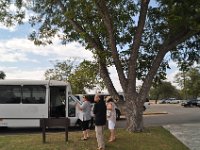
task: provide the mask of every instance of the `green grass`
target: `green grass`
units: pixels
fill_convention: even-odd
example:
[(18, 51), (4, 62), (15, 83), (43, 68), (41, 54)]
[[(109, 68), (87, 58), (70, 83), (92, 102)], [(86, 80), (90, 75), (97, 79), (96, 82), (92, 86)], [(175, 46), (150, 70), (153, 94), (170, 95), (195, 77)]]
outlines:
[[(91, 132), (91, 138), (86, 141), (81, 141), (80, 139), (82, 135), (82, 131), (74, 132), (69, 132), (69, 141), (65, 143), (65, 137), (64, 132), (60, 132), (56, 133), (48, 132), (46, 138), (47, 143), (43, 144), (42, 141), (42, 134), (34, 134), (2, 135), (0, 137), (0, 150), (96, 150), (97, 146), (95, 135), (95, 131), (93, 129)], [(161, 127), (151, 127), (145, 129), (144, 133), (130, 133), (122, 129), (117, 129), (116, 132), (117, 138), (115, 142), (111, 143), (107, 142), (109, 136), (109, 132), (107, 129), (105, 130), (106, 150), (190, 150), (185, 146), (172, 135), (168, 131)]]

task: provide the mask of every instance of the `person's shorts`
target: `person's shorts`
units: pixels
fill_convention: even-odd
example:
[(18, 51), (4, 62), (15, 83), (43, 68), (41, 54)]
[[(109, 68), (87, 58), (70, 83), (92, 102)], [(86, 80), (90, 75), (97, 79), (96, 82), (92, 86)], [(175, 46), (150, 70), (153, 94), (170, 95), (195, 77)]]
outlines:
[(82, 130), (84, 131), (88, 129), (89, 129), (89, 124), (90, 120), (86, 120), (88, 121), (82, 121)]
[(115, 127), (115, 122), (114, 122), (110, 120), (108, 120), (108, 129), (114, 129)]

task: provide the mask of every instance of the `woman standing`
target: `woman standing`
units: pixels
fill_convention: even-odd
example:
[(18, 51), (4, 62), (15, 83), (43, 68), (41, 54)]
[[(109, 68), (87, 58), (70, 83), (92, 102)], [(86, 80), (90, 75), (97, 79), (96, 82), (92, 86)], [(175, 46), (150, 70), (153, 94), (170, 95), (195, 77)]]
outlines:
[(87, 96), (83, 96), (83, 101), (82, 105), (77, 104), (79, 105), (77, 105), (80, 111), (81, 111), (81, 115), (79, 117), (80, 120), (82, 121), (81, 126), (83, 133), (83, 137), (80, 139), (85, 140), (87, 140), (89, 137), (89, 124), (91, 117), (91, 104), (86, 97)]
[(113, 99), (111, 97), (107, 97), (106, 100), (107, 112), (108, 128), (110, 131), (110, 135), (109, 142), (113, 142), (116, 138), (115, 133), (116, 117), (116, 106)]

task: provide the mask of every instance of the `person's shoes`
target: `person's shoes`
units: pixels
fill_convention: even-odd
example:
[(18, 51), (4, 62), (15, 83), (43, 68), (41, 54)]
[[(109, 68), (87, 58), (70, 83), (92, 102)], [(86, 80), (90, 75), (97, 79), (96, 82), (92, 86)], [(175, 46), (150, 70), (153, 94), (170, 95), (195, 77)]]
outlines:
[(87, 140), (87, 138), (82, 137), (81, 140)]
[(109, 142), (111, 142), (115, 141), (116, 138), (112, 138), (114, 139), (109, 139), (108, 143)]
[(98, 147), (97, 150), (106, 150), (104, 148)]

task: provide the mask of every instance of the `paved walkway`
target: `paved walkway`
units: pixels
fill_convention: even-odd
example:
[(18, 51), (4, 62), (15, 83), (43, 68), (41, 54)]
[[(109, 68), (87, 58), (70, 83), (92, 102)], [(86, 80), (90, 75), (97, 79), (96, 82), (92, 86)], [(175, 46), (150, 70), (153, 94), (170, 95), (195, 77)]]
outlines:
[(187, 124), (179, 124), (165, 125), (164, 128), (165, 128), (171, 132), (171, 134), (172, 134), (183, 143), (191, 150), (200, 150), (200, 123), (189, 124), (189, 123)]

